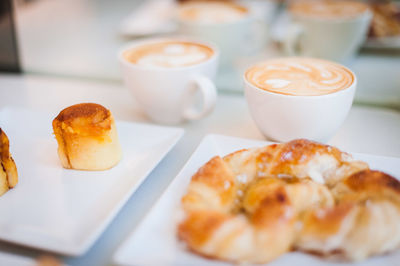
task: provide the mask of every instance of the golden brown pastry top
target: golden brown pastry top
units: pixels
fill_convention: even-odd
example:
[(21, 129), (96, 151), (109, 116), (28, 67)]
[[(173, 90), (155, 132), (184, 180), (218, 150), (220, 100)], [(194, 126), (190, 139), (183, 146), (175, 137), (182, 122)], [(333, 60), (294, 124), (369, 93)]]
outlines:
[(53, 128), (60, 126), (65, 131), (72, 134), (77, 134), (87, 136), (93, 136), (102, 135), (105, 130), (109, 130), (113, 122), (113, 119), (110, 111), (101, 105), (93, 103), (83, 103), (79, 104), (73, 105), (62, 110), (59, 114), (53, 121)]
[[(270, 146), (278, 153), (274, 154), (275, 160), (266, 160), (274, 165), (273, 169), (270, 174), (274, 175), (281, 174), (288, 174), (294, 166), (303, 164), (307, 163), (314, 158), (315, 154), (326, 154), (333, 157), (338, 161), (341, 161), (342, 152), (334, 147), (304, 139), (300, 139), (291, 141), (284, 145), (280, 145), (274, 144)], [(261, 153), (257, 159), (260, 164), (265, 167), (265, 155), (271, 151), (267, 150)], [(273, 156), (270, 155), (266, 157)]]
[(391, 191), (398, 194), (400, 197), (400, 183), (393, 177), (385, 173), (379, 171), (365, 170), (356, 173), (351, 176), (345, 180), (345, 184), (351, 189), (356, 192), (370, 190), (382, 190)]
[(1, 128), (0, 129), (0, 158), (5, 158), (9, 156), (9, 141), (7, 136)]
[[(0, 128), (0, 182), (1, 180), (1, 172), (5, 173), (7, 178), (7, 184), (8, 188), (12, 188), (15, 187), (18, 182), (18, 174), (16, 166), (14, 161), (12, 157), (11, 156), (9, 148), (9, 140), (7, 136), (4, 131)], [(1, 195), (1, 188), (0, 186), (0, 197)]]
[(367, 169), (356, 173), (343, 180), (343, 182), (337, 186), (333, 191), (336, 195), (336, 197), (342, 201), (350, 202), (357, 201), (363, 201), (372, 199), (377, 200), (383, 200), (381, 199), (391, 200), (400, 204), (400, 182), (393, 177), (385, 173), (379, 171), (375, 171)]

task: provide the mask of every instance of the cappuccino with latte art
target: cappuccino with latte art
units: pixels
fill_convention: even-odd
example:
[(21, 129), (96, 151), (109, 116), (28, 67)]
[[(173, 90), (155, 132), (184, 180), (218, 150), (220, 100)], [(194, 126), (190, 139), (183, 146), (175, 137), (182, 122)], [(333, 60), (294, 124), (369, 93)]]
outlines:
[(132, 43), (122, 49), (119, 54), (119, 60), (126, 86), (132, 93), (137, 103), (150, 118), (158, 123), (169, 124), (177, 124), (186, 121), (199, 119), (210, 113), (215, 106), (217, 95), (213, 80), (216, 74), (219, 56), (219, 50), (212, 45), (185, 38), (153, 38)]
[(214, 54), (213, 50), (207, 46), (197, 43), (178, 41), (166, 41), (164, 42), (159, 42), (140, 45), (130, 50), (125, 51), (123, 55), (128, 62), (138, 65), (148, 67), (154, 67), (171, 68), (188, 66), (201, 63), (211, 58)]
[(288, 58), (278, 58), (263, 62), (249, 68), (244, 74), (245, 88), (245, 94), (251, 115), (262, 133), (268, 138), (283, 142), (297, 138), (306, 138), (322, 142), (326, 142), (333, 136), (345, 119), (351, 107), (357, 83), (357, 79), (354, 73), (345, 67), (336, 63), (319, 59), (302, 57), (290, 57)]
[(261, 89), (272, 92), (281, 94), (299, 96), (310, 96), (330, 94), (347, 88), (353, 84), (354, 76), (352, 72), (344, 66), (328, 61), (311, 58), (299, 58), (283, 58), (267, 61), (254, 66), (248, 70), (245, 74), (246, 79), (255, 86)]

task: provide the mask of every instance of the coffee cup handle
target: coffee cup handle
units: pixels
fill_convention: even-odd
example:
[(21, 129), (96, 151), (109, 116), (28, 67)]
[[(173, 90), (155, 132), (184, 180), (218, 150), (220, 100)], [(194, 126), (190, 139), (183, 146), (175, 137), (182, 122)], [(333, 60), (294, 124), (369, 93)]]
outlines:
[(288, 29), (287, 32), (283, 45), (284, 45), (284, 50), (286, 54), (291, 56), (300, 55), (299, 42), (301, 36), (304, 32), (304, 28), (301, 25), (297, 24), (291, 24)]
[[(188, 84), (185, 95), (184, 100), (183, 117), (187, 120), (195, 120), (199, 119), (203, 117), (212, 111), (215, 106), (217, 97), (217, 91), (215, 86), (213, 82), (208, 78), (204, 76), (194, 76), (189, 84)], [(202, 104), (201, 108), (196, 108), (195, 100), (196, 94), (199, 91), (201, 94), (202, 100)]]

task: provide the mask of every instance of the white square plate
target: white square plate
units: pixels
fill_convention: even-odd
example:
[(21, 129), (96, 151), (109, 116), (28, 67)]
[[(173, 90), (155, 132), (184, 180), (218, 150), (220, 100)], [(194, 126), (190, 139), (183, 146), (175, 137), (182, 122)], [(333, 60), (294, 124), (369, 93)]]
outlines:
[(0, 197), (0, 239), (11, 242), (70, 255), (79, 255), (84, 253), (95, 241), (133, 193), (151, 171), (177, 142), (183, 134), (183, 129), (123, 122), (116, 123), (123, 154), (122, 160), (112, 169), (104, 171), (81, 171), (64, 169), (59, 161), (57, 153), (57, 144), (52, 131), (52, 119), (58, 114), (47, 114), (21, 109), (5, 108), (0, 113), (0, 125), (9, 137), (11, 153), (16, 163), (19, 174), (19, 182), (16, 187)]
[(35, 260), (30, 258), (13, 254), (2, 252), (0, 252), (0, 265), (9, 266), (36, 266), (39, 264)]
[[(234, 151), (244, 148), (257, 147), (272, 144), (264, 141), (257, 141), (217, 135), (208, 135), (201, 143), (179, 174), (169, 186), (154, 206), (139, 225), (117, 251), (114, 257), (115, 262), (122, 265), (228, 265), (225, 263), (205, 258), (187, 251), (182, 244), (178, 242), (175, 233), (177, 213), (181, 198), (185, 192), (193, 174), (205, 163), (211, 158), (216, 155), (223, 156)], [(298, 252), (291, 252), (274, 261), (268, 265), (335, 265), (341, 266), (358, 264), (333, 263), (325, 261), (317, 257)], [(400, 177), (400, 159), (362, 154), (353, 154), (355, 158), (368, 162), (372, 168), (382, 170), (395, 176)], [(362, 263), (362, 265), (397, 265), (400, 260), (400, 252), (384, 256), (372, 258)]]

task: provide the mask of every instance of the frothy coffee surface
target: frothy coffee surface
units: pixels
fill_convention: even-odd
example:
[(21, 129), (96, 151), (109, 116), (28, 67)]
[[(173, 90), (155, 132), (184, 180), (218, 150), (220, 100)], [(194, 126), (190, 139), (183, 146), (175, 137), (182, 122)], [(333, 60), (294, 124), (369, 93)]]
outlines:
[(328, 61), (310, 58), (280, 58), (261, 63), (252, 67), (246, 71), (245, 76), (247, 80), (255, 86), (261, 89), (272, 92), (286, 95), (303, 96), (312, 96), (330, 94), (348, 88), (354, 81), (354, 77), (350, 70), (341, 65)]
[(203, 1), (196, 1), (182, 4), (178, 11), (178, 16), (180, 20), (189, 22), (194, 23), (204, 24), (208, 24), (227, 23), (242, 19), (244, 17), (248, 14), (247, 8), (241, 6), (236, 4), (223, 2)]
[(187, 66), (197, 64), (205, 61), (212, 57), (214, 53), (212, 49), (207, 46), (191, 42), (175, 41), (165, 41), (163, 42), (144, 44), (127, 51), (123, 55), (126, 60), (135, 64), (148, 67), (157, 67), (170, 68)]
[(369, 9), (367, 5), (363, 3), (358, 2), (349, 0), (317, 0), (301, 1), (302, 0), (292, 3), (289, 9), (292, 14), (297, 15), (318, 18), (338, 19), (343, 18), (349, 18), (356, 17), (365, 12)]

